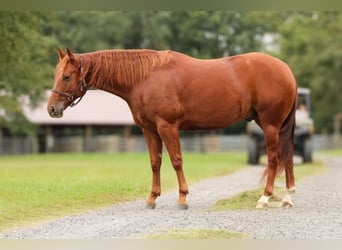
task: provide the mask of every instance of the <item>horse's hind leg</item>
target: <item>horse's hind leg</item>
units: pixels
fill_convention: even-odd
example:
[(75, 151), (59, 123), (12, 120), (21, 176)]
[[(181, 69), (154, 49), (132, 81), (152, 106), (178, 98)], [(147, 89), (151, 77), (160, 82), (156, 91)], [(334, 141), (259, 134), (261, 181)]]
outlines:
[(146, 201), (146, 206), (149, 208), (155, 208), (156, 204), (155, 201), (160, 194), (161, 194), (160, 175), (161, 160), (162, 154), (162, 143), (161, 139), (158, 134), (152, 132), (145, 129), (143, 129), (143, 131), (147, 144), (150, 156), (150, 159), (153, 177), (152, 178), (152, 184), (151, 193), (149, 197)]
[[(286, 193), (282, 200), (280, 204), (280, 207), (287, 207), (285, 208), (293, 207), (292, 198), (292, 196), (295, 192), (295, 184), (293, 168), (293, 160), (294, 148), (288, 145), (281, 143), (280, 147), (281, 147), (281, 151), (284, 150), (288, 150), (292, 151), (288, 154), (291, 155), (286, 159), (280, 159), (280, 163), (278, 164), (284, 164), (285, 173), (286, 181)], [(282, 148), (283, 147), (288, 147), (286, 148)]]
[(264, 128), (265, 139), (266, 143), (267, 151), (267, 158), (268, 162), (267, 167), (265, 171), (264, 176), (267, 176), (267, 180), (263, 195), (262, 196), (258, 201), (256, 208), (263, 208), (268, 207), (269, 203), (269, 198), (272, 196), (273, 192), (274, 183), (277, 171), (277, 167), (279, 154), (279, 128), (275, 126), (270, 125), (266, 125)]
[(187, 209), (188, 205), (186, 201), (186, 197), (188, 193), (188, 188), (183, 171), (183, 163), (180, 144), (178, 127), (167, 123), (162, 123), (164, 124), (159, 124), (158, 128), (158, 132), (164, 143), (167, 148), (170, 158), (172, 165), (176, 172), (179, 186), (179, 193), (178, 204), (179, 208), (183, 209)]

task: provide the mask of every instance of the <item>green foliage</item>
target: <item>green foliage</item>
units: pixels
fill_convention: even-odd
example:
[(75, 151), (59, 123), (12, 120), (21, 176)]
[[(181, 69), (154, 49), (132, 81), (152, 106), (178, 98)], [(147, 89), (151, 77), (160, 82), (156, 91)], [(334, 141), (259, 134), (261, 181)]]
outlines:
[[(5, 97), (12, 99), (11, 108), (6, 100), (0, 101), (1, 117), (1, 126), (13, 129), (11, 124), (18, 123), (14, 118), (13, 109), (21, 113), (18, 96), (28, 95), (33, 104), (39, 102), (44, 90), (52, 86), (54, 68), (58, 59), (57, 48), (70, 48), (77, 53), (106, 49), (117, 49), (148, 48), (161, 50), (168, 49), (176, 50), (200, 58), (214, 58), (252, 51), (263, 51), (280, 57), (290, 65), (294, 72), (300, 86), (311, 87), (313, 95), (313, 112), (316, 124), (316, 130), (320, 131), (324, 128), (328, 131), (332, 131), (332, 119), (335, 113), (341, 112), (342, 100), (342, 85), (338, 82), (341, 78), (342, 57), (341, 38), (342, 16), (341, 12), (275, 12), (265, 11), (261, 12), (205, 11), (147, 11), (143, 12), (129, 11), (58, 11), (54, 12), (0, 12), (0, 45), (2, 49), (0, 56), (0, 99)], [(22, 131), (24, 134), (30, 130), (23, 122), (14, 132)], [(266, 38), (272, 38), (271, 44), (267, 44)]]
[[(160, 11), (158, 12), (60, 12), (55, 13), (58, 24), (55, 28), (54, 33), (58, 38), (62, 45), (71, 47), (74, 51), (83, 52), (102, 49), (132, 48), (172, 49), (186, 53), (196, 57), (206, 58), (219, 57), (230, 54), (236, 54), (244, 51), (248, 51), (257, 49), (257, 45), (253, 38), (255, 35), (255, 29), (248, 14), (246, 14), (246, 22), (243, 21), (245, 15), (234, 12), (210, 12), (204, 11), (182, 12), (176, 12)], [(259, 23), (258, 30), (260, 30), (261, 23)]]
[(280, 29), (282, 37), (281, 43), (282, 47), (281, 55), (289, 64), (292, 68), (297, 78), (298, 85), (312, 88), (313, 108), (313, 114), (315, 122), (316, 130), (320, 131), (323, 129), (327, 131), (332, 131), (334, 115), (342, 111), (342, 86), (341, 82), (342, 76), (342, 46), (341, 42), (342, 38), (342, 14), (339, 12), (310, 12), (308, 13), (295, 13), (286, 18)]
[(0, 58), (0, 111), (1, 109), (0, 127), (6, 127), (14, 133), (31, 133), (32, 127), (22, 113), (20, 100), (24, 95), (29, 97), (33, 105), (40, 101), (44, 82), (47, 80), (47, 76), (52, 68), (52, 66), (46, 63), (46, 59), (47, 54), (45, 41), (42, 37), (40, 32), (41, 22), (41, 17), (38, 13), (24, 12), (0, 12), (0, 45), (1, 49)]

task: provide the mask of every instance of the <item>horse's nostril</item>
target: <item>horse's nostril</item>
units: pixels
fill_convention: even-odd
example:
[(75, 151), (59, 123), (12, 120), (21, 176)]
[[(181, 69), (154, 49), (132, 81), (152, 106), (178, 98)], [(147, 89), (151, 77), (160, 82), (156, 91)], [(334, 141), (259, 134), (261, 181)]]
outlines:
[(52, 106), (49, 106), (49, 112), (50, 114), (54, 112), (55, 110), (54, 106), (50, 105)]
[(50, 117), (55, 118), (59, 118), (63, 116), (63, 107), (59, 107), (54, 105), (50, 105), (47, 107), (48, 115), (49, 113)]

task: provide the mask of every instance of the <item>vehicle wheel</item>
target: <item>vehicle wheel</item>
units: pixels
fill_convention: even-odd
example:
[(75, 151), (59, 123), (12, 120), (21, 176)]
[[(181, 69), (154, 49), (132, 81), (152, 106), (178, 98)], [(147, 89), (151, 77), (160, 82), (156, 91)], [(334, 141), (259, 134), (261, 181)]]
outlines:
[(312, 139), (310, 138), (304, 138), (303, 145), (303, 161), (304, 163), (308, 162), (312, 162), (312, 148), (313, 150)]
[(255, 165), (259, 164), (259, 160), (260, 156), (258, 149), (258, 139), (254, 137), (252, 137), (249, 139), (248, 150), (248, 164)]

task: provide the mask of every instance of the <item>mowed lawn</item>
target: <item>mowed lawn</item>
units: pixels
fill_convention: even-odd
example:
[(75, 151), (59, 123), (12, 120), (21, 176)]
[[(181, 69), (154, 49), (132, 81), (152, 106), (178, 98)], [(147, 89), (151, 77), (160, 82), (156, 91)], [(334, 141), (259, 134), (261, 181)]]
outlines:
[[(0, 231), (19, 226), (27, 225), (42, 220), (56, 218), (64, 215), (82, 212), (91, 209), (103, 207), (119, 202), (131, 200), (136, 198), (147, 197), (150, 191), (152, 174), (147, 153), (129, 153), (127, 154), (59, 154), (43, 155), (5, 156), (0, 157)], [(188, 183), (194, 182), (207, 177), (228, 174), (246, 166), (246, 153), (235, 153), (205, 154), (199, 154), (187, 153), (183, 155), (184, 170)], [(164, 153), (161, 173), (162, 193), (174, 188), (176, 193), (178, 188), (176, 175), (170, 163), (168, 156)]]

